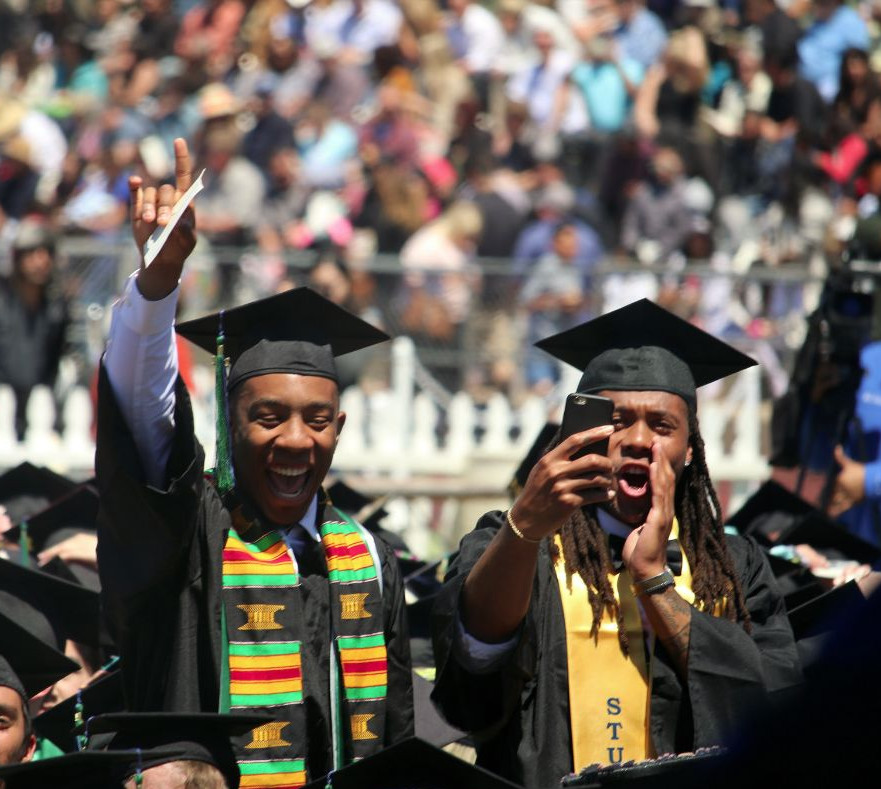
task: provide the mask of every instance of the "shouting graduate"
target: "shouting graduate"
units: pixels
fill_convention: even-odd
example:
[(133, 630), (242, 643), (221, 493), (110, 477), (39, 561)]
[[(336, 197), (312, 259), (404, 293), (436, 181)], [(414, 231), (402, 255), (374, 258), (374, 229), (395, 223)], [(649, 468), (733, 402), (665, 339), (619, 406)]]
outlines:
[[(577, 391), (613, 400), (611, 424), (557, 439), (535, 465), (509, 511), (487, 513), (462, 543), (434, 610), (434, 642), (438, 671), (434, 700), (450, 723), (475, 734), (479, 764), (528, 787), (550, 787), (562, 776), (595, 763), (614, 764), (721, 743), (753, 709), (775, 692), (800, 683), (801, 671), (791, 630), (768, 563), (754, 541), (724, 535), (720, 504), (710, 480), (696, 414), (696, 388), (750, 366), (753, 360), (644, 299), (539, 343), (539, 347), (584, 371)], [(578, 451), (608, 439), (607, 453)]]

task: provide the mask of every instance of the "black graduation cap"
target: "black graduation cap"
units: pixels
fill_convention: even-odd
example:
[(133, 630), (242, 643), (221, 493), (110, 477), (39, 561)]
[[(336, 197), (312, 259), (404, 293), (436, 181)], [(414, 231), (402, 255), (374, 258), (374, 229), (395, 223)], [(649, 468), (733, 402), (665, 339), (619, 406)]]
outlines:
[(211, 354), (216, 354), (218, 335), (222, 333), (224, 352), (231, 362), (228, 384), (229, 389), (248, 378), (269, 373), (291, 373), (337, 379), (334, 357), (353, 352), (390, 339), (388, 335), (308, 288), (301, 287), (207, 316), (178, 324), (177, 332)]
[(515, 471), (513, 476), (508, 485), (508, 490), (512, 498), (516, 498), (522, 490), (532, 469), (538, 461), (545, 453), (560, 428), (560, 424), (553, 422), (547, 422), (541, 429)]
[(806, 674), (811, 675), (822, 665), (822, 658), (833, 633), (851, 618), (858, 616), (866, 605), (866, 601), (856, 581), (849, 581), (794, 608), (787, 613), (796, 641), (802, 666)]
[(842, 557), (863, 563), (872, 564), (881, 558), (881, 549), (849, 532), (821, 511), (773, 480), (768, 480), (748, 499), (740, 510), (728, 519), (728, 523), (736, 526), (741, 533), (752, 535), (760, 542), (766, 545), (783, 545), (807, 543), (816, 549), (833, 557)]
[(395, 744), (373, 755), (332, 773), (327, 778), (311, 782), (306, 789), (415, 789), (507, 789), (514, 789), (516, 785), (484, 769), (468, 763), (416, 737), (412, 737)]
[[(96, 716), (87, 720), (86, 731), (89, 736), (112, 733), (111, 747), (115, 749), (143, 749), (142, 765), (144, 769), (179, 759), (202, 761), (214, 765), (224, 774), (229, 786), (235, 789), (239, 784), (239, 770), (231, 739), (245, 735), (253, 729), (275, 720), (270, 716), (263, 714), (217, 713), (122, 712)], [(164, 753), (170, 749), (179, 753), (174, 759), (169, 759)]]
[(36, 466), (29, 462), (24, 462), (0, 475), (0, 501), (4, 506), (11, 521), (17, 523), (43, 509), (50, 503), (67, 494), (76, 487), (76, 483), (44, 467)]
[(54, 646), (54, 635), (47, 620), (32, 608), (21, 602), (17, 604), (4, 593), (0, 593), (0, 632), (2, 636), (0, 643), (0, 653), (6, 664), (6, 682), (0, 677), (0, 683), (14, 688), (10, 671), (17, 677), (20, 685), (16, 690), (30, 698), (79, 668), (76, 662), (68, 658)]
[(447, 723), (438, 712), (430, 698), (434, 686), (432, 682), (425, 678), (419, 672), (413, 671), (412, 675), (414, 710), (414, 727), (416, 736), (432, 745), (440, 748), (468, 737), (467, 733)]
[(353, 517), (366, 528), (373, 533), (377, 534), (396, 551), (408, 551), (407, 546), (400, 536), (380, 526), (380, 522), (389, 514), (384, 506), (387, 496), (372, 498), (353, 488), (341, 479), (336, 479), (326, 489), (329, 498), (334, 507)]
[(578, 387), (578, 392), (593, 393), (604, 390), (667, 391), (681, 396), (693, 407), (696, 402), (696, 388), (733, 374), (757, 363), (751, 358), (645, 298), (637, 301), (568, 330), (537, 342), (536, 346), (557, 358), (584, 371)]
[(85, 733), (78, 729), (76, 721), (78, 705), (82, 705), (81, 715), (83, 721), (101, 714), (120, 712), (125, 708), (124, 688), (121, 671), (117, 669), (101, 677), (88, 685), (76, 694), (38, 715), (34, 720), (34, 727), (38, 735), (49, 740), (65, 753), (75, 752), (78, 748), (76, 736)]
[[(5, 789), (46, 789), (50, 787), (62, 787), (66, 789), (120, 789), (124, 776), (136, 770), (140, 756), (137, 750), (121, 751), (94, 751), (86, 750), (51, 758), (12, 765), (0, 766), (0, 781), (5, 782)], [(172, 749), (166, 749), (165, 754), (167, 762), (176, 758), (185, 758)]]
[(20, 599), (44, 614), (52, 624), (52, 628), (58, 636), (96, 647), (100, 642), (100, 594), (83, 586), (55, 576), (38, 569), (34, 569), (5, 559), (0, 559), (0, 590)]
[[(79, 531), (95, 531), (99, 502), (99, 495), (95, 486), (90, 481), (75, 487), (27, 519), (28, 533), (32, 552), (37, 553)], [(20, 539), (20, 523), (7, 533), (7, 538), (14, 542)]]

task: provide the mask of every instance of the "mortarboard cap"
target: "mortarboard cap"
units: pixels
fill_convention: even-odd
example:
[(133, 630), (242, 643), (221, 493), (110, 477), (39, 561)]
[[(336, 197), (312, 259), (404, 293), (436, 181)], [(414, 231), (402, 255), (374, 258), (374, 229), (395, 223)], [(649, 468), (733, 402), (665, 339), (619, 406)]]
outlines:
[(412, 671), (414, 711), (414, 728), (416, 736), (434, 746), (441, 748), (468, 736), (465, 732), (450, 725), (440, 715), (430, 698), (433, 687), (433, 683), (422, 677), (418, 672)]
[(12, 523), (17, 523), (43, 509), (50, 503), (67, 494), (76, 487), (76, 483), (48, 469), (24, 462), (0, 475), (0, 501), (5, 507)]
[[(99, 495), (94, 485), (90, 482), (76, 486), (47, 506), (27, 518), (28, 534), (32, 552), (37, 553), (79, 531), (96, 531), (96, 523), (99, 504)], [(6, 534), (11, 541), (18, 541), (20, 537), (20, 523)]]
[(553, 422), (547, 422), (542, 428), (515, 471), (513, 476), (508, 485), (508, 490), (512, 498), (516, 498), (522, 490), (531, 471), (540, 458), (544, 455), (560, 428), (560, 424)]
[(390, 339), (388, 335), (308, 288), (300, 287), (215, 314), (178, 324), (177, 332), (211, 354), (216, 354), (218, 333), (224, 333), (224, 352), (232, 362), (227, 385), (230, 390), (248, 378), (271, 373), (288, 373), (337, 379), (334, 357), (353, 352)]
[(16, 604), (4, 593), (0, 593), (0, 632), (2, 636), (0, 651), (4, 660), (18, 679), (26, 697), (30, 698), (79, 668), (78, 664), (67, 657), (54, 646), (54, 635), (47, 620), (25, 603)]
[(809, 503), (774, 480), (767, 480), (748, 498), (737, 512), (727, 518), (727, 523), (736, 527), (741, 534), (750, 534), (766, 544), (773, 544), (779, 535), (789, 528), (795, 520), (809, 513), (814, 509)]
[(64, 580), (41, 570), (23, 566), (8, 560), (0, 559), (0, 593), (6, 593), (23, 601), (45, 615), (51, 623), (53, 631), (60, 637), (96, 647), (100, 642), (100, 597), (98, 593), (79, 584)]
[(414, 789), (513, 789), (516, 785), (484, 769), (468, 763), (416, 737), (412, 737), (397, 743), (373, 755), (332, 773), (327, 778), (307, 784), (306, 789)]
[[(122, 779), (128, 770), (136, 770), (140, 756), (139, 751), (96, 751), (86, 750), (51, 758), (0, 767), (0, 782), (5, 782), (5, 789), (45, 789), (49, 787), (63, 787), (67, 789), (121, 789)], [(175, 756), (174, 749), (166, 749), (165, 755), (170, 762)]]
[(756, 364), (752, 358), (646, 299), (637, 301), (568, 330), (537, 342), (536, 346), (559, 359), (584, 371), (577, 388), (580, 393), (595, 393), (603, 390), (666, 391), (681, 396), (693, 408), (696, 404), (696, 388), (733, 374)]
[(796, 642), (802, 667), (808, 677), (813, 676), (822, 669), (822, 661), (833, 634), (850, 620), (858, 616), (866, 606), (866, 601), (860, 589), (855, 581), (850, 581), (815, 597), (788, 611), (788, 617)]
[[(262, 714), (242, 714), (147, 712), (135, 713), (122, 712), (96, 716), (88, 720), (86, 727), (89, 736), (112, 733), (111, 747), (115, 749), (143, 749), (142, 765), (144, 769), (175, 760), (193, 760), (213, 764), (223, 773), (232, 789), (239, 786), (239, 770), (231, 739), (245, 735), (253, 729), (271, 722), (273, 717)], [(170, 749), (179, 754), (170, 760), (164, 753)]]
[(0, 686), (12, 688), (26, 701), (28, 696), (20, 678), (7, 660), (0, 655)]
[(848, 531), (820, 510), (774, 481), (770, 479), (762, 485), (728, 521), (742, 533), (751, 535), (766, 545), (783, 545), (807, 543), (820, 552), (829, 553), (832, 558), (839, 556), (859, 562), (872, 564), (881, 557), (880, 549)]
[(81, 691), (38, 715), (34, 720), (34, 727), (38, 735), (49, 740), (66, 754), (78, 750), (76, 735), (84, 733), (76, 728), (77, 705), (82, 705), (81, 713), (83, 721), (98, 715), (119, 712), (125, 708), (122, 674), (120, 670), (114, 670), (86, 686)]
[(396, 551), (408, 551), (407, 546), (399, 536), (381, 527), (380, 522), (389, 514), (383, 505), (387, 498), (386, 496), (371, 498), (353, 488), (342, 480), (338, 479), (325, 489), (332, 505), (343, 512), (350, 515), (370, 531), (379, 535)]

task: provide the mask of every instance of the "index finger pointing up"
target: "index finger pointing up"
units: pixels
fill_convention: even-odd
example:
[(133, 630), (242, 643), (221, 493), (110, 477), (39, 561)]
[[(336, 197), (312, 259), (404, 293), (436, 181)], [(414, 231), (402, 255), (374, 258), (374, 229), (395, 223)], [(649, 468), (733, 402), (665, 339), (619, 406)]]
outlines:
[(192, 177), (190, 161), (187, 143), (185, 139), (177, 137), (174, 141), (176, 190), (183, 194), (190, 186), (192, 181)]

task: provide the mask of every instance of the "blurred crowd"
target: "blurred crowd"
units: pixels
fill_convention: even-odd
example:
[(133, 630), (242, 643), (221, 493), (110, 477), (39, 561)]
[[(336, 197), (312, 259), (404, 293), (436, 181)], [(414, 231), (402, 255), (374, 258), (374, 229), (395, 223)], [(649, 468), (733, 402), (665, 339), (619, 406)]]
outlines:
[[(477, 383), (549, 392), (560, 372), (547, 359), (529, 356), (523, 370), (514, 370), (512, 349), (645, 294), (718, 334), (759, 338), (782, 332), (781, 323), (803, 319), (802, 290), (792, 284), (759, 289), (749, 298), (732, 299), (732, 285), (712, 296), (674, 276), (686, 260), (710, 261), (722, 274), (805, 261), (839, 261), (844, 253), (881, 259), (881, 58), (877, 49), (881, 4), (813, 0), (561, 0), (554, 2), (445, 0), (0, 0), (0, 264), (11, 281), (28, 277), (19, 264), (38, 225), (46, 235), (125, 242), (129, 175), (168, 178), (175, 136), (189, 140), (206, 187), (197, 202), (203, 269), (184, 294), (193, 310), (270, 293), (293, 284), (309, 284), (353, 310), (434, 348), (469, 348), (481, 357)], [(94, 259), (75, 285), (82, 299), (106, 304), (119, 285), (116, 259)], [(669, 280), (625, 274), (594, 279), (601, 260), (661, 264), (672, 274)], [(377, 279), (370, 265), (378, 254), (391, 255), (400, 266), (394, 279)], [(291, 255), (307, 250), (315, 257), (307, 272), (288, 265)], [(475, 383), (459, 370), (441, 382), (453, 389)]]

